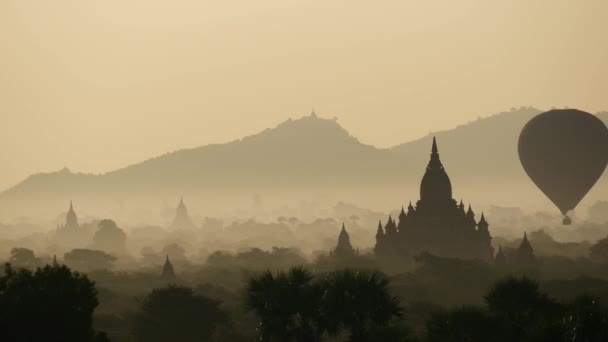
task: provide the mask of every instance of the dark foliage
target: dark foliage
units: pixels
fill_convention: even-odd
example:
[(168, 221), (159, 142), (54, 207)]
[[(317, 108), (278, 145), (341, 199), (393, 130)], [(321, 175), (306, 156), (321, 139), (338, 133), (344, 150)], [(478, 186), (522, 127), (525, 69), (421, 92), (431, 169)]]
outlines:
[(286, 272), (279, 272), (274, 276), (269, 270), (249, 278), (246, 290), (246, 307), (257, 314), (260, 319), (259, 332), (261, 341), (316, 341), (320, 339), (322, 332), (322, 327), (320, 322), (319, 311), (320, 300), (323, 290), (318, 284), (313, 283), (313, 273), (302, 267), (295, 267)]
[(110, 269), (117, 258), (102, 251), (87, 249), (74, 249), (66, 254), (65, 252), (64, 258), (65, 262), (72, 267), (78, 270), (86, 271), (93, 270), (99, 270)]
[(566, 340), (576, 342), (583, 342), (608, 341), (608, 310), (600, 305), (600, 300), (596, 297), (584, 294), (575, 299), (571, 305), (565, 320), (566, 330), (567, 331)]
[(65, 266), (61, 266), (38, 268), (34, 271), (24, 269), (16, 270), (7, 264), (4, 276), (0, 277), (0, 331), (2, 331), (2, 340), (16, 342), (24, 341), (73, 342), (106, 341), (105, 335), (97, 333), (92, 329), (92, 313), (98, 304), (94, 284), (87, 277), (76, 272), (72, 272)]
[(518, 278), (509, 277), (493, 285), (486, 298), (486, 302), (491, 315), (497, 320), (503, 341), (521, 341), (530, 340), (533, 336), (535, 341), (548, 341), (555, 340), (564, 333), (560, 320), (563, 316), (564, 308), (540, 290), (537, 282), (525, 277)]
[(389, 282), (385, 275), (376, 271), (372, 272), (362, 271), (343, 270), (330, 273), (320, 279), (319, 284), (324, 291), (321, 300), (321, 314), (329, 334), (337, 334), (342, 326), (350, 332), (351, 341), (364, 341), (373, 340), (369, 333), (369, 329), (372, 324), (381, 325), (387, 323), (392, 317), (400, 317), (402, 310), (396, 297), (392, 297), (389, 290)]
[(146, 342), (164, 342), (171, 341), (190, 342), (211, 341), (218, 326), (226, 322), (227, 318), (226, 314), (219, 308), (220, 302), (213, 300), (201, 295), (195, 294), (193, 290), (186, 287), (170, 286), (166, 288), (153, 290), (143, 301), (140, 311), (134, 316), (134, 333), (137, 341)]
[(12, 248), (9, 263), (17, 267), (28, 268), (34, 268), (41, 265), (41, 261), (37, 258), (32, 250), (25, 248)]
[(464, 342), (491, 341), (493, 333), (493, 323), (485, 310), (481, 308), (470, 306), (464, 306), (449, 310), (441, 310), (433, 314), (427, 323), (428, 332), (427, 337), (427, 342)]
[(247, 287), (246, 305), (249, 309), (255, 311), (260, 319), (260, 339), (264, 341), (319, 341), (324, 334), (337, 335), (343, 332), (348, 332), (351, 341), (369, 341), (373, 340), (370, 330), (387, 324), (391, 318), (400, 316), (401, 312), (397, 298), (391, 297), (388, 287), (389, 282), (383, 273), (346, 270), (333, 272), (315, 279), (308, 269), (297, 267), (285, 272), (279, 272), (275, 275), (268, 271), (250, 278)]
[(509, 277), (493, 285), (486, 298), (486, 308), (478, 307), (464, 307), (436, 312), (427, 322), (427, 338), (428, 342), (441, 341), (483, 341), (578, 342), (599, 342), (608, 340), (608, 312), (600, 304), (598, 298), (584, 294), (569, 304), (561, 304), (549, 297), (539, 289), (538, 283), (525, 277), (517, 278)]

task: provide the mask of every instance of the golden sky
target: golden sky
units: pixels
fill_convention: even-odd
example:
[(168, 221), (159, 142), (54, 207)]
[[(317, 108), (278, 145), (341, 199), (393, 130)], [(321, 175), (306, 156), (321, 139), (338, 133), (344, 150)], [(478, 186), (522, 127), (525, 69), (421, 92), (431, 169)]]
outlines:
[(533, 105), (542, 109), (567, 106), (593, 112), (608, 109), (608, 0), (438, 0), (434, 1), (284, 0), (142, 0), (66, 1), (0, 0), (0, 189), (7, 188), (32, 173), (57, 170), (66, 165), (76, 171), (103, 172), (181, 148), (231, 140), (273, 126), (288, 118), (308, 114), (313, 105), (320, 116), (338, 117), (340, 123), (363, 142), (385, 147), (514, 107)]

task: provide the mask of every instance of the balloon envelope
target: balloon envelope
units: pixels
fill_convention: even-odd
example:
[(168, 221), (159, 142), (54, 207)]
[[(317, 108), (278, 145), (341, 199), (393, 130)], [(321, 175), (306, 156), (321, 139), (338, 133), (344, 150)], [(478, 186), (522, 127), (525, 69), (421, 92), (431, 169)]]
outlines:
[(529, 121), (523, 129), (520, 136), (518, 149), (520, 160), (527, 174), (538, 187), (560, 210), (565, 216), (569, 210), (573, 210), (595, 184), (604, 171), (608, 162), (608, 128), (600, 119), (593, 115), (582, 111), (571, 109), (553, 110), (538, 115)]

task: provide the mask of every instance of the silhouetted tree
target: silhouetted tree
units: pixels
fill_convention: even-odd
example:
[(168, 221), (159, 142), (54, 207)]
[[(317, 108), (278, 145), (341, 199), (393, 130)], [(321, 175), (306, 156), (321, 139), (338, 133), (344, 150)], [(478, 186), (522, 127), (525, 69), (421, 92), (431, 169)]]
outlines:
[(25, 248), (13, 248), (11, 251), (11, 255), (9, 261), (9, 263), (18, 267), (30, 268), (34, 268), (41, 265), (41, 261), (37, 258), (32, 250)]
[(289, 224), (290, 223), (292, 231), (294, 229), (295, 229), (296, 222), (297, 223), (300, 221), (295, 217), (290, 217), (288, 220)]
[(121, 254), (126, 251), (126, 235), (123, 230), (119, 228), (113, 220), (105, 219), (100, 221), (98, 225), (99, 228), (93, 236), (93, 244), (94, 248), (108, 252)]
[(265, 251), (258, 248), (254, 248), (235, 254), (221, 251), (217, 251), (211, 254), (207, 259), (207, 265), (215, 267), (227, 267), (232, 268), (236, 267), (250, 270), (277, 269), (283, 269), (292, 266), (306, 263), (306, 260), (299, 251), (294, 249), (273, 247), (271, 251)]
[(558, 341), (565, 333), (565, 328), (560, 319), (563, 314), (563, 307), (540, 291), (538, 283), (526, 277), (509, 277), (496, 283), (485, 297), (489, 312), (497, 322), (498, 327), (500, 331), (498, 341)]
[(525, 277), (518, 278), (509, 277), (496, 283), (486, 297), (487, 308), (477, 307), (462, 307), (434, 312), (427, 321), (427, 338), (428, 342), (443, 341), (490, 341), (505, 342), (509, 341), (552, 342), (593, 342), (608, 341), (608, 310), (600, 305), (600, 301), (597, 297), (589, 295), (580, 295), (571, 304), (560, 304), (543, 293), (536, 282)]
[(186, 287), (170, 286), (166, 288), (153, 290), (143, 301), (140, 311), (136, 313), (134, 320), (134, 331), (137, 341), (146, 342), (165, 342), (169, 341), (192, 342), (208, 341), (213, 340), (213, 335), (217, 327), (227, 321), (227, 315), (219, 308), (220, 302), (195, 294), (193, 290)]
[(449, 310), (443, 310), (433, 313), (431, 317), (427, 322), (427, 342), (465, 342), (492, 341), (493, 334), (495, 334), (493, 323), (485, 309), (471, 306), (465, 306)]
[(270, 270), (248, 279), (246, 303), (249, 309), (255, 311), (260, 319), (260, 339), (264, 341), (319, 341), (324, 333), (338, 336), (345, 328), (349, 333), (351, 341), (373, 341), (371, 332), (372, 327), (378, 330), (386, 325), (391, 318), (401, 316), (401, 310), (397, 298), (391, 296), (388, 290), (388, 279), (380, 272), (366, 272), (349, 270), (333, 272), (315, 280), (307, 268), (295, 267), (286, 272), (278, 272), (275, 277)]
[(278, 272), (275, 277), (269, 270), (252, 277), (248, 281), (246, 291), (246, 307), (257, 314), (260, 319), (259, 334), (262, 341), (319, 341), (322, 331), (319, 325), (319, 303), (323, 289), (312, 282), (313, 277), (309, 270), (302, 267), (295, 267), (286, 272)]
[(401, 316), (402, 310), (399, 305), (399, 300), (391, 295), (388, 287), (389, 283), (388, 278), (383, 274), (377, 271), (369, 272), (365, 271), (343, 270), (329, 273), (320, 280), (320, 286), (323, 290), (323, 295), (321, 301), (321, 318), (329, 334), (337, 334), (342, 326), (350, 332), (350, 341), (374, 341), (373, 337), (368, 333), (372, 324), (384, 325), (392, 318)]
[(110, 269), (113, 265), (113, 263), (117, 258), (102, 251), (86, 249), (75, 249), (64, 254), (64, 261), (72, 267), (78, 270), (95, 270)]
[(87, 277), (76, 272), (72, 272), (65, 266), (46, 266), (33, 271), (22, 269), (16, 271), (7, 263), (4, 276), (0, 277), (0, 322), (1, 340), (6, 341), (31, 341), (68, 342), (107, 341), (104, 334), (96, 333), (92, 328), (92, 315), (95, 308), (98, 304), (96, 290), (93, 283)]

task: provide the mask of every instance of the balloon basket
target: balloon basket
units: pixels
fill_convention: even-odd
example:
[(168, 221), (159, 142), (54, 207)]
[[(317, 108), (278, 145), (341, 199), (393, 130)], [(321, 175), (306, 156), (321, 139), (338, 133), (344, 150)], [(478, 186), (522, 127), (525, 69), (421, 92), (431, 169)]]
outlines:
[(563, 220), (563, 225), (571, 225), (572, 223), (572, 221), (570, 217), (569, 216), (565, 216)]

